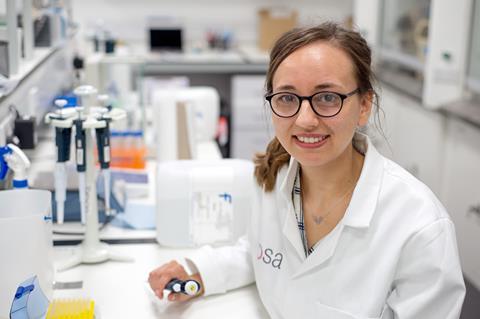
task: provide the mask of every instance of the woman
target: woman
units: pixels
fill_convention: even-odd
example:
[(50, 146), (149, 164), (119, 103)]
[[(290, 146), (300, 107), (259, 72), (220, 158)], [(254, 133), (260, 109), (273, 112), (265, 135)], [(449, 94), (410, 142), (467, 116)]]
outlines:
[[(258, 185), (248, 235), (234, 246), (215, 249), (206, 246), (188, 260), (195, 273), (189, 277), (184, 268), (174, 261), (151, 272), (149, 281), (152, 288), (161, 299), (164, 285), (173, 277), (185, 278), (192, 277), (202, 282), (205, 294), (219, 293), (256, 281), (260, 296), (271, 318), (359, 318), (442, 319), (459, 317), (465, 291), (456, 245), (454, 227), (446, 211), (431, 191), (402, 168), (379, 154), (366, 136), (358, 132), (369, 120), (375, 93), (372, 85), (371, 52), (365, 41), (359, 34), (332, 23), (325, 23), (317, 27), (292, 30), (281, 37), (272, 49), (266, 84), (266, 99), (271, 107), (275, 136), (264, 155), (257, 156), (255, 174)], [(185, 296), (171, 294), (169, 300), (186, 300)]]

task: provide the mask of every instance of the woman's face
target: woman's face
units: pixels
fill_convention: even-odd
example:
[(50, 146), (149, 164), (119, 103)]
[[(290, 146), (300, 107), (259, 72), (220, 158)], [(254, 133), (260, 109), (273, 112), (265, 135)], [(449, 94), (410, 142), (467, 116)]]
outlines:
[[(272, 118), (276, 136), (286, 151), (304, 166), (322, 166), (330, 163), (344, 153), (350, 145), (356, 128), (367, 124), (371, 108), (371, 94), (362, 95), (355, 94), (344, 99), (342, 110), (335, 117), (326, 118), (320, 117), (314, 113), (307, 100), (303, 100), (300, 110), (293, 118), (282, 118), (273, 114)], [(322, 91), (327, 91), (345, 94), (349, 93), (358, 88), (354, 74), (354, 67), (350, 58), (345, 52), (326, 42), (315, 42), (299, 49), (290, 54), (278, 67), (273, 77), (273, 93), (282, 92), (290, 92), (302, 96), (309, 96)]]

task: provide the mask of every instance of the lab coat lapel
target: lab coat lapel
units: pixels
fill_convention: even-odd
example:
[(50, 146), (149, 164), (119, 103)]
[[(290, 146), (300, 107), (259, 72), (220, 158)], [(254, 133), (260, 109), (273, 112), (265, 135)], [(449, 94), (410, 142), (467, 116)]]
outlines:
[(296, 174), (298, 167), (298, 163), (291, 157), (288, 168), (284, 174), (279, 174), (279, 180), (282, 180), (282, 176), (284, 176), (283, 181), (280, 187), (281, 200), (286, 204), (282, 205), (278, 206), (283, 208), (283, 229), (282, 231), (284, 236), (298, 256), (302, 261), (306, 258), (295, 214), (291, 198), (291, 194)]
[(344, 227), (342, 223), (339, 223), (332, 232), (322, 239), (319, 244), (315, 249), (309, 256), (297, 271), (294, 273), (293, 278), (298, 277), (314, 268), (320, 266), (328, 261), (334, 254), (340, 237)]
[(283, 228), (283, 234), (300, 259), (300, 260), (304, 260), (306, 258), (302, 240), (301, 239), (300, 233), (296, 219), (293, 207), (291, 203), (289, 203), (288, 207), (285, 211), (285, 216)]
[(364, 152), (365, 158), (361, 174), (356, 186), (350, 202), (349, 207), (343, 219), (344, 226), (356, 228), (368, 228), (377, 206), (379, 195), (383, 178), (384, 167), (385, 163), (382, 156), (378, 152), (372, 144), (368, 137), (360, 134), (356, 134), (354, 142), (360, 150)]

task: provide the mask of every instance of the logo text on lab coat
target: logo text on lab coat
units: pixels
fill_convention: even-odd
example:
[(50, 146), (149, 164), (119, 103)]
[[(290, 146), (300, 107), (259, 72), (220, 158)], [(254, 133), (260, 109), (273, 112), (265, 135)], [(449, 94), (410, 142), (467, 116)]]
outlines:
[(283, 258), (283, 254), (281, 253), (275, 253), (271, 248), (267, 248), (263, 249), (262, 245), (258, 243), (259, 249), (259, 251), (257, 256), (257, 260), (259, 260), (263, 261), (267, 265), (271, 264), (274, 268), (280, 269)]

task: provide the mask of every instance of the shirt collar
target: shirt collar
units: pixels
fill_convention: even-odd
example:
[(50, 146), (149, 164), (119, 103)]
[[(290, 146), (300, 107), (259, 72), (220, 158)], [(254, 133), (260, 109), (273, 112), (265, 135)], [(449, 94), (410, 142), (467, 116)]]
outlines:
[[(361, 133), (356, 133), (353, 139), (354, 146), (357, 150), (365, 155), (365, 158), (360, 177), (354, 190), (351, 200), (344, 217), (341, 222), (346, 226), (362, 228), (368, 227), (375, 211), (379, 195), (383, 174), (384, 161), (382, 157), (375, 148), (368, 137)], [(291, 201), (292, 197), (291, 195), (298, 167), (298, 161), (292, 157), (291, 158), (285, 173), (277, 175), (284, 177), (280, 186), (280, 191), (286, 200)]]
[(280, 191), (283, 196), (288, 200), (291, 200), (291, 193), (294, 185), (295, 179), (299, 165), (296, 159), (292, 156), (291, 156), (288, 167), (286, 171), (287, 172), (281, 172), (278, 174), (279, 180), (282, 180), (282, 176), (284, 176), (280, 187)]

